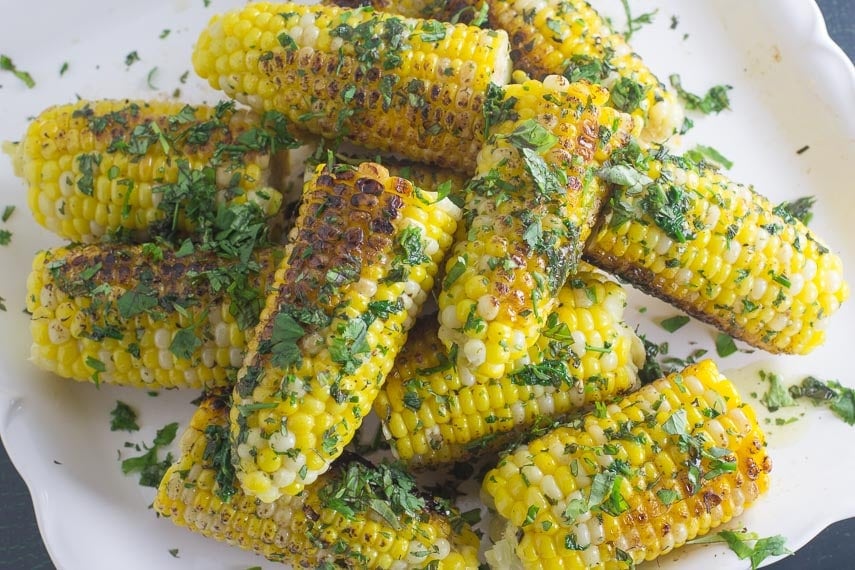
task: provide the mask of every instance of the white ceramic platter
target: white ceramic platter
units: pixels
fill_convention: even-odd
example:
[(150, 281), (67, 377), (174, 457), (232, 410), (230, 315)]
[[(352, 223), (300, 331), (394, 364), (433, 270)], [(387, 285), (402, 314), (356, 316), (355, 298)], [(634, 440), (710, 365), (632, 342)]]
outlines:
[[(0, 432), (9, 454), (31, 489), (42, 536), (57, 567), (69, 569), (245, 569), (253, 566), (276, 567), (259, 558), (189, 533), (155, 517), (149, 508), (154, 491), (121, 474), (117, 453), (126, 441), (150, 442), (156, 429), (171, 421), (187, 423), (197, 392), (162, 392), (157, 398), (129, 389), (78, 384), (41, 373), (28, 363), (28, 317), (23, 314), (26, 276), (35, 250), (58, 244), (57, 239), (35, 224), (26, 209), (24, 185), (13, 176), (9, 161), (0, 158), (0, 208), (13, 203), (18, 209), (6, 227), (14, 232), (10, 247), (0, 247), (0, 293), (9, 308), (0, 317)], [(851, 177), (855, 156), (855, 70), (839, 49), (829, 40), (817, 8), (810, 0), (696, 0), (632, 0), (637, 12), (659, 9), (654, 23), (636, 34), (632, 44), (661, 77), (680, 72), (685, 87), (699, 93), (720, 82), (732, 85), (732, 111), (698, 120), (685, 145), (710, 144), (735, 161), (731, 174), (736, 180), (750, 182), (775, 202), (811, 194), (818, 197), (813, 226), (846, 261), (848, 282), (855, 283), (855, 206)], [(212, 13), (240, 2), (219, 0), (150, 0), (146, 3), (115, 0), (16, 2), (1, 0), (0, 50), (35, 77), (36, 88), (28, 89), (8, 72), (0, 72), (0, 140), (18, 140), (29, 118), (51, 104), (105, 97), (169, 97), (177, 86), (189, 102), (219, 99), (191, 74), (185, 85), (178, 80), (190, 67), (191, 44)], [(855, 496), (850, 486), (855, 460), (847, 444), (855, 430), (822, 410), (807, 408), (804, 419), (785, 427), (770, 426), (770, 451), (775, 462), (772, 490), (736, 523), (762, 535), (783, 534), (792, 550), (803, 545), (829, 523), (855, 514)], [(722, 368), (731, 371), (745, 394), (757, 389), (756, 368), (778, 371), (792, 382), (810, 374), (855, 386), (849, 358), (855, 331), (855, 302), (849, 302), (830, 323), (828, 343), (807, 357), (773, 357), (759, 352), (738, 354), (719, 361)], [(669, 340), (673, 355), (684, 356), (698, 346), (712, 348), (713, 330), (695, 322), (671, 336), (654, 323), (677, 312), (662, 303), (634, 294), (627, 319), (658, 341)], [(747, 568), (720, 545), (682, 549), (659, 562), (658, 568)], [(139, 409), (142, 431), (129, 436), (109, 431), (109, 413), (118, 398)], [(618, 0), (600, 0), (601, 7), (622, 28), (624, 17)], [(127, 68), (124, 58), (136, 50), (141, 60)], [(670, 29), (672, 14), (679, 19), (675, 30)], [(67, 73), (58, 74), (65, 61)]]

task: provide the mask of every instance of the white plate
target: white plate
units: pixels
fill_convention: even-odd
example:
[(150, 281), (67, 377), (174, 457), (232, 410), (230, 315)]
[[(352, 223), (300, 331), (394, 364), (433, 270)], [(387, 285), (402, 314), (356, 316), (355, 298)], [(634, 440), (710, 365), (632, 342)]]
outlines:
[[(257, 565), (273, 568), (257, 557), (189, 533), (155, 517), (149, 507), (154, 493), (121, 474), (116, 454), (126, 440), (151, 442), (155, 429), (171, 421), (187, 422), (195, 392), (162, 393), (157, 399), (130, 389), (76, 384), (40, 372), (28, 363), (28, 321), (23, 312), (26, 277), (34, 251), (59, 242), (33, 222), (25, 206), (25, 192), (6, 159), (0, 159), (0, 207), (11, 203), (19, 207), (8, 225), (14, 233), (12, 246), (0, 248), (0, 295), (6, 298), (9, 311), (0, 317), (0, 431), (10, 456), (30, 487), (42, 535), (56, 565), (70, 569), (243, 569)], [(710, 144), (735, 161), (733, 178), (751, 183), (775, 201), (815, 194), (818, 198), (813, 226), (848, 263), (847, 280), (855, 284), (855, 202), (850, 198), (852, 166), (855, 162), (855, 72), (843, 53), (829, 40), (817, 7), (809, 0), (725, 0), (688, 2), (647, 0), (633, 3), (637, 10), (660, 7), (655, 23), (638, 33), (632, 43), (662, 78), (679, 71), (687, 88), (699, 92), (717, 83), (732, 84), (733, 111), (699, 120), (685, 142)], [(201, 0), (99, 0), (82, 3), (51, 0), (16, 2), (0, 1), (2, 50), (38, 81), (35, 89), (27, 89), (9, 73), (0, 72), (0, 140), (20, 138), (30, 117), (51, 104), (82, 98), (167, 96), (178, 86), (189, 101), (219, 98), (193, 77), (181, 86), (178, 78), (188, 69), (192, 42), (212, 12), (240, 2), (215, 0), (206, 8)], [(832, 521), (855, 515), (855, 495), (849, 487), (855, 459), (844, 443), (853, 437), (852, 429), (822, 410), (806, 409), (806, 418), (787, 427), (771, 427), (770, 450), (775, 462), (772, 491), (737, 522), (762, 535), (784, 534), (791, 549), (800, 547)], [(781, 372), (793, 381), (808, 373), (854, 385), (849, 358), (855, 331), (855, 302), (850, 302), (831, 320), (828, 343), (808, 357), (774, 357), (761, 353), (734, 355), (719, 363), (725, 370), (754, 365)], [(627, 317), (659, 340), (670, 340), (673, 354), (686, 356), (692, 339), (711, 349), (713, 331), (696, 323), (671, 336), (652, 322), (677, 312), (642, 295), (633, 295), (633, 307), (648, 307), (643, 315), (631, 309)], [(661, 562), (662, 568), (747, 567), (721, 546), (684, 548)], [(109, 412), (119, 398), (138, 408), (143, 431), (130, 437), (109, 431)], [(617, 0), (602, 0), (619, 27), (624, 20)], [(136, 50), (141, 60), (126, 69), (124, 56)], [(745, 393), (754, 389), (751, 374), (738, 380)], [(150, 90), (145, 77), (157, 66), (152, 82), (161, 90)], [(669, 30), (672, 13), (680, 19), (676, 30)], [(70, 64), (66, 75), (58, 76), (62, 62)], [(807, 144), (810, 149), (799, 156), (795, 152)], [(158, 38), (164, 29), (172, 30), (165, 39)], [(178, 548), (178, 559), (168, 552)]]

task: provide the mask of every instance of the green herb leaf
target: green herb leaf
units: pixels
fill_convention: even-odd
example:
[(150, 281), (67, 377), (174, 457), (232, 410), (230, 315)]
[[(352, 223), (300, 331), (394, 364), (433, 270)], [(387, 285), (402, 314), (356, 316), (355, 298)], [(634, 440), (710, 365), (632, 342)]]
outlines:
[(677, 73), (668, 77), (671, 84), (677, 92), (688, 110), (697, 110), (705, 114), (717, 113), (730, 108), (730, 104), (728, 92), (732, 87), (728, 85), (718, 85), (713, 87), (702, 97), (684, 90), (682, 86), (680, 77)]
[(626, 18), (627, 22), (627, 29), (624, 33), (624, 37), (629, 40), (635, 32), (641, 29), (644, 25), (651, 24), (658, 10), (653, 10), (652, 12), (644, 13), (636, 17), (633, 17), (630, 9), (629, 0), (621, 0)]
[(3, 208), (2, 216), (0, 216), (0, 221), (4, 222), (4, 223), (8, 221), (16, 209), (16, 205), (8, 205)]
[(35, 82), (29, 73), (18, 69), (11, 59), (8, 56), (0, 54), (0, 70), (8, 71), (12, 73), (29, 88), (33, 88), (35, 86)]
[(733, 162), (727, 158), (714, 148), (710, 146), (702, 145), (696, 145), (695, 147), (684, 154), (684, 157), (689, 159), (696, 163), (701, 163), (702, 161), (714, 163), (724, 167), (726, 170), (732, 168)]
[(667, 331), (672, 333), (678, 330), (690, 322), (690, 317), (683, 315), (679, 315), (673, 317), (667, 318), (661, 321), (660, 320), (660, 325)]
[(126, 292), (119, 297), (117, 301), (117, 306), (120, 316), (124, 319), (130, 319), (138, 315), (157, 307), (158, 301), (153, 292), (145, 289), (138, 285), (135, 289)]
[(631, 112), (637, 109), (644, 98), (646, 93), (645, 88), (638, 83), (626, 77), (621, 77), (612, 88), (610, 102), (617, 109), (624, 112)]
[(116, 406), (111, 412), (111, 420), (110, 427), (111, 431), (125, 431), (132, 432), (140, 429), (137, 423), (137, 414), (129, 405), (121, 401), (117, 401)]
[(672, 504), (680, 500), (680, 494), (676, 491), (672, 489), (661, 489), (656, 492), (657, 496), (662, 503), (667, 506)]
[(511, 133), (507, 137), (508, 141), (518, 149), (529, 149), (541, 154), (553, 147), (558, 142), (558, 137), (543, 126), (534, 119), (528, 119), (522, 123)]
[(816, 198), (812, 196), (798, 198), (792, 201), (785, 201), (775, 207), (772, 211), (787, 222), (792, 223), (796, 220), (800, 220), (803, 224), (808, 225), (813, 217), (812, 209), (815, 203)]
[(723, 358), (728, 356), (737, 352), (737, 348), (733, 338), (725, 333), (718, 333), (715, 342), (717, 354)]
[(796, 405), (792, 396), (784, 384), (781, 377), (777, 374), (773, 373), (760, 372), (761, 377), (769, 382), (769, 388), (762, 397), (761, 401), (771, 413), (783, 407), (790, 407)]
[(305, 335), (305, 330), (290, 314), (280, 313), (274, 318), (274, 324), (271, 338), (272, 344), (271, 350), (272, 354), (272, 363), (279, 368), (287, 368), (292, 365), (298, 365), (301, 360), (301, 353), (300, 349), (297, 345), (297, 341)]
[(663, 430), (670, 435), (679, 436), (688, 434), (688, 422), (685, 410), (678, 410), (672, 414), (669, 418), (663, 425)]
[(832, 412), (849, 425), (855, 425), (855, 390), (842, 385), (836, 381), (824, 382), (814, 377), (810, 376), (803, 379), (800, 384), (789, 388), (790, 395), (794, 398), (806, 397), (812, 400), (814, 404), (827, 406)]

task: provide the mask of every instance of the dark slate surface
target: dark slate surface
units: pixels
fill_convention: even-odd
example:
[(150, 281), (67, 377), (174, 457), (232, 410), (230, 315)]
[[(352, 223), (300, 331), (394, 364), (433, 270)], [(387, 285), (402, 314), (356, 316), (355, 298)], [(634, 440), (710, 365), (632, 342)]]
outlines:
[[(54, 568), (46, 551), (37, 528), (31, 500), (27, 489), (8, 457), (4, 448), (0, 448), (0, 520), (0, 570), (38, 570)], [(855, 517), (832, 525), (794, 555), (771, 566), (771, 570), (836, 570), (855, 567)], [(851, 58), (855, 58), (855, 2), (851, 0), (817, 0), (825, 15), (830, 34)]]

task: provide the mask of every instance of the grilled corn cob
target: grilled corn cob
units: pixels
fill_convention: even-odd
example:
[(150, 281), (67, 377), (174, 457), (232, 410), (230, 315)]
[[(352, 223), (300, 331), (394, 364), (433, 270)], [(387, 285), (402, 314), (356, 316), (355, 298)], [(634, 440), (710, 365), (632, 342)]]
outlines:
[(463, 386), (437, 338), (435, 320), (427, 317), (413, 330), (374, 406), (397, 457), (416, 468), (466, 459), (475, 452), (493, 450), (502, 445), (506, 435), (532, 427), (541, 418), (555, 418), (596, 402), (606, 401), (637, 386), (637, 372), (644, 362), (644, 348), (639, 338), (622, 320), (627, 295), (620, 286), (592, 268), (584, 267), (579, 270), (558, 294), (558, 305), (547, 321), (546, 329), (536, 344), (529, 349), (527, 364), (515, 373), (483, 385)]
[(590, 262), (631, 282), (636, 286), (753, 345), (774, 353), (807, 353), (824, 341), (826, 321), (848, 296), (849, 289), (843, 278), (842, 261), (805, 225), (749, 188), (734, 182), (718, 172), (663, 153), (651, 155), (630, 147), (600, 174), (623, 185), (617, 187), (584, 253)]
[(478, 158), (477, 176), (471, 181), (465, 198), (467, 239), (457, 242), (448, 261), (439, 301), (439, 338), (453, 354), (463, 386), (500, 378), (513, 371), (536, 339), (556, 301), (557, 293), (573, 270), (608, 189), (594, 174), (615, 148), (627, 143), (633, 123), (629, 116), (599, 106), (605, 102), (609, 92), (598, 86), (580, 83), (571, 84), (557, 75), (544, 84), (533, 80), (492, 90), (488, 108), (489, 138)]
[(272, 277), (278, 257), (273, 250), (258, 250), (244, 271), (232, 272), (238, 262), (221, 259), (212, 254), (198, 253), (179, 258), (174, 252), (154, 246), (90, 246), (59, 248), (37, 253), (28, 282), (27, 309), (31, 314), (31, 361), (39, 367), (70, 379), (145, 387), (206, 387), (231, 385), (240, 366), (245, 349), (247, 329), (256, 323), (263, 303), (265, 283)]
[[(631, 48), (621, 34), (613, 32), (609, 23), (585, 0), (493, 0), (486, 3), (482, 0), (364, 0), (377, 9), (412, 17), (433, 18), (445, 21), (466, 22), (485, 16), (488, 27), (507, 32), (511, 45), (511, 54), (515, 69), (523, 71), (532, 78), (542, 80), (549, 75), (563, 75), (571, 81), (586, 80), (606, 86), (612, 93), (607, 105), (637, 117), (645, 123), (639, 138), (647, 144), (663, 143), (680, 130), (683, 120), (683, 109), (674, 92), (666, 87)], [(351, 0), (338, 0), (336, 4), (345, 5), (359, 4)]]
[(236, 468), (244, 492), (270, 503), (284, 493), (293, 495), (315, 480), (344, 449), (368, 411), (433, 283), (433, 275), (451, 242), (460, 211), (448, 200), (437, 201), (434, 193), (416, 195), (410, 182), (389, 176), (386, 168), (370, 162), (357, 167), (320, 165), (313, 180), (307, 184), (292, 241), (278, 270), (259, 325), (238, 377), (231, 416)]
[[(508, 568), (516, 561), (526, 568), (604, 569), (630, 567), (645, 560), (652, 560), (738, 515), (767, 489), (771, 462), (766, 453), (764, 436), (750, 407), (742, 403), (732, 384), (721, 375), (709, 360), (650, 384), (619, 402), (587, 416), (576, 425), (559, 428), (509, 453), (484, 479), (482, 490), (508, 524), (508, 536), (487, 556), (494, 568)], [(517, 529), (522, 536), (516, 543)]]
[(154, 502), (155, 511), (179, 525), (212, 538), (256, 552), (271, 560), (290, 563), (296, 568), (427, 568), (464, 570), (477, 567), (478, 539), (459, 515), (444, 504), (421, 494), (407, 474), (391, 466), (373, 466), (353, 456), (342, 457), (330, 471), (296, 496), (283, 496), (273, 503), (266, 504), (244, 494), (235, 485), (229, 456), (227, 399), (210, 395), (195, 413), (181, 440), (181, 455), (164, 476)]
[(31, 123), (22, 142), (10, 147), (15, 173), (27, 182), (29, 206), (37, 222), (60, 236), (75, 242), (93, 242), (118, 234), (140, 242), (153, 235), (172, 234), (176, 228), (186, 230), (198, 225), (200, 216), (216, 214), (217, 203), (257, 202), (268, 216), (274, 216), (279, 210), (283, 199), (278, 189), (283, 153), (297, 144), (288, 132), (283, 115), (271, 112), (262, 117), (235, 109), (233, 103), (194, 107), (182, 103), (116, 100), (80, 102), (48, 108)]
[(471, 172), (483, 138), (482, 102), (489, 82), (501, 84), (509, 80), (510, 64), (506, 34), (465, 26), (407, 19), (362, 9), (344, 10), (335, 7), (258, 3), (213, 18), (196, 45), (192, 60), (197, 73), (212, 85), (257, 110), (276, 110), (285, 114), (292, 122), (307, 131), (332, 139), (344, 137), (369, 149), (392, 150), (413, 159)]

